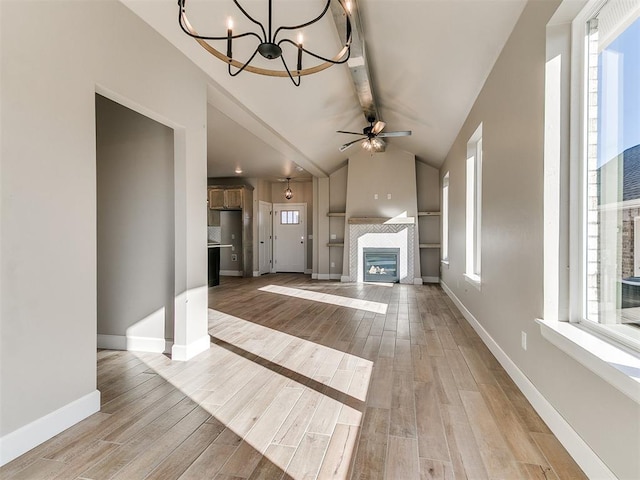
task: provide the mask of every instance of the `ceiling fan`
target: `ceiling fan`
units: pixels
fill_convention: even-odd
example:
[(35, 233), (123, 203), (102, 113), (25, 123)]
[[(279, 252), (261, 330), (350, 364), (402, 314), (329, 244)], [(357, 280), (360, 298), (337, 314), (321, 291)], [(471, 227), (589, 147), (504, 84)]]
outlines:
[(366, 150), (372, 152), (381, 152), (385, 151), (386, 143), (381, 139), (388, 137), (393, 137), (410, 136), (412, 132), (410, 131), (404, 131), (382, 132), (386, 124), (381, 121), (376, 121), (374, 117), (370, 116), (367, 120), (369, 121), (370, 125), (364, 128), (362, 133), (343, 131), (338, 131), (336, 132), (361, 136), (362, 138), (357, 139), (343, 145), (338, 149), (342, 153), (352, 145), (362, 140), (362, 147)]

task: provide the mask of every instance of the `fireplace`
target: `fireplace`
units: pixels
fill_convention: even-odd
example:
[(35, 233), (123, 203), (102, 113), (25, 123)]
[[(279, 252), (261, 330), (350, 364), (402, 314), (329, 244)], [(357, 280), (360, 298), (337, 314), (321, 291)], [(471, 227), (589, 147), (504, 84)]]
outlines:
[(400, 252), (400, 248), (363, 248), (363, 278), (365, 282), (381, 282), (394, 283), (399, 281), (398, 264)]
[[(343, 275), (341, 280), (345, 282), (360, 282), (367, 281), (390, 282), (398, 282), (402, 284), (414, 284), (414, 260), (418, 254), (415, 218), (409, 217), (380, 218), (376, 217), (350, 217), (348, 221), (349, 227), (345, 240), (345, 261), (349, 264), (348, 275)], [(389, 250), (397, 252), (395, 279), (384, 279), (378, 274), (373, 278), (365, 279), (364, 253), (365, 249), (378, 250)], [(371, 270), (371, 265), (366, 267), (367, 271)]]

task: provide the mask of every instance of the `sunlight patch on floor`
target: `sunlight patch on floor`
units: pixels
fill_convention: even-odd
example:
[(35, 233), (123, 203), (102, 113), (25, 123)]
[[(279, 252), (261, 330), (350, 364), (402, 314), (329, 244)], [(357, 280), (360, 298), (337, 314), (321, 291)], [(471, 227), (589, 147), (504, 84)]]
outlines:
[[(249, 474), (255, 468), (250, 459), (256, 459), (256, 452), (279, 470), (286, 473), (286, 477), (297, 480), (309, 477), (346, 479), (361, 425), (373, 366), (371, 361), (217, 311), (209, 309), (209, 332), (212, 337), (212, 347), (188, 362), (192, 367), (183, 368), (186, 364), (173, 362), (161, 355), (146, 353), (136, 354), (151, 368), (223, 424), (228, 431), (242, 439), (237, 449), (216, 473), (222, 475)], [(187, 477), (196, 473), (211, 461), (208, 449), (184, 472)], [(214, 452), (219, 447), (214, 442), (210, 448)]]
[(318, 302), (331, 304), (344, 307), (367, 311), (380, 314), (386, 314), (388, 305), (384, 303), (339, 296), (325, 293), (321, 293), (300, 289), (274, 285), (269, 285), (258, 289), (261, 291), (289, 296)]

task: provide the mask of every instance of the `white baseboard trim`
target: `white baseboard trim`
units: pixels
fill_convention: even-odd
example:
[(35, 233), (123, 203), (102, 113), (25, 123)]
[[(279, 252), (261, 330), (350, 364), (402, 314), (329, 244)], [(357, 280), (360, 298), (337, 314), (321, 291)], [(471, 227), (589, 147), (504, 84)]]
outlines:
[(219, 275), (222, 276), (241, 277), (243, 276), (243, 272), (241, 271), (227, 270), (220, 270)]
[(317, 280), (338, 280), (342, 281), (342, 277), (341, 274), (323, 274), (317, 273), (319, 274), (314, 274), (317, 275)]
[(436, 276), (423, 276), (422, 279), (423, 283), (440, 283), (440, 277)]
[(320, 279), (318, 277), (319, 274), (317, 273), (312, 273), (311, 278), (314, 280)]
[(351, 282), (350, 276), (340, 276), (340, 281), (344, 283), (348, 283)]
[(305, 269), (304, 273), (307, 274), (312, 275), (312, 269)]
[(99, 390), (94, 391), (6, 435), (0, 438), (0, 466), (4, 465), (14, 459), (53, 437), (68, 428), (100, 410), (100, 394)]
[(423, 283), (423, 278), (414, 278), (413, 284), (416, 285), (422, 285)]
[(117, 335), (97, 334), (97, 347), (107, 349), (145, 352), (162, 353), (167, 352), (167, 341), (164, 339), (149, 337), (142, 337)]
[(442, 287), (502, 366), (561, 443), (589, 478), (598, 479), (613, 479), (617, 478), (592, 449), (587, 444), (571, 426), (517, 366), (445, 283), (440, 281)]
[(257, 277), (261, 276), (260, 272), (258, 271), (253, 271), (253, 277)]
[(187, 361), (210, 348), (210, 338), (208, 334), (207, 335), (187, 345), (178, 345), (174, 343), (171, 350), (171, 356), (172, 360), (181, 361)]

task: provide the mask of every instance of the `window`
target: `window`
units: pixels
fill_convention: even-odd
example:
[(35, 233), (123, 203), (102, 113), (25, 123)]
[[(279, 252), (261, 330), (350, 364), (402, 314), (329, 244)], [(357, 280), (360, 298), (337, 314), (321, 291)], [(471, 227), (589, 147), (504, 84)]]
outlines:
[(449, 221), (449, 172), (446, 172), (443, 178), (442, 185), (442, 209), (441, 213), (442, 223), (442, 237), (441, 254), (443, 262), (448, 262), (448, 243)]
[(471, 137), (467, 145), (466, 178), (466, 261), (465, 278), (471, 283), (478, 287), (480, 286), (481, 264), (481, 209), (482, 187), (482, 123)]
[(583, 319), (587, 326), (597, 326), (598, 330), (619, 338), (626, 343), (635, 343), (640, 336), (640, 278), (637, 274), (636, 245), (636, 218), (640, 216), (640, 69), (640, 10), (637, 5), (611, 0), (600, 5), (585, 23), (586, 54), (585, 83), (586, 105), (584, 123), (582, 192), (583, 240)]
[(280, 215), (281, 219), (281, 225), (292, 224), (300, 224), (299, 215), (299, 210), (283, 210)]

